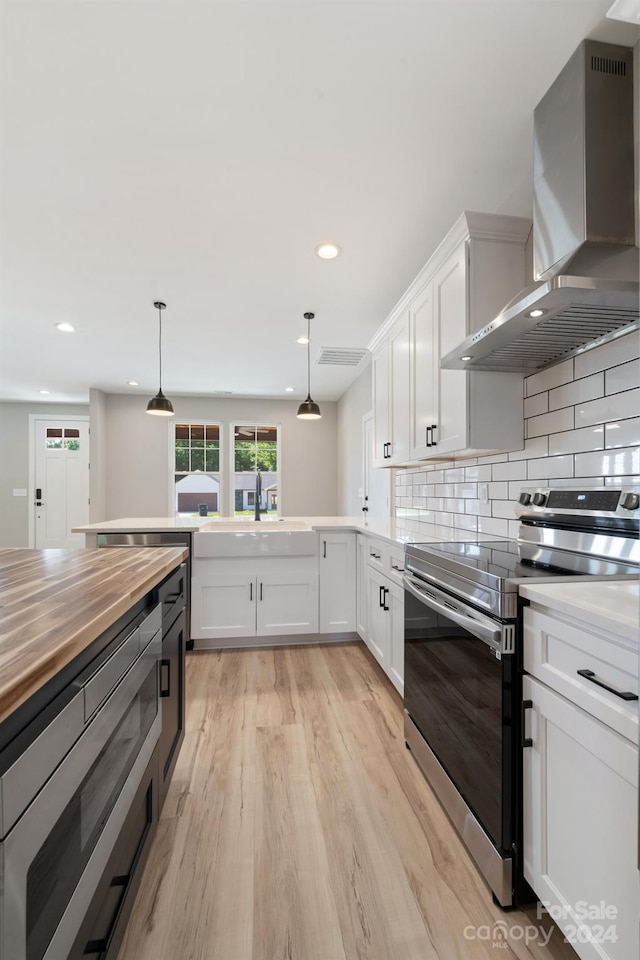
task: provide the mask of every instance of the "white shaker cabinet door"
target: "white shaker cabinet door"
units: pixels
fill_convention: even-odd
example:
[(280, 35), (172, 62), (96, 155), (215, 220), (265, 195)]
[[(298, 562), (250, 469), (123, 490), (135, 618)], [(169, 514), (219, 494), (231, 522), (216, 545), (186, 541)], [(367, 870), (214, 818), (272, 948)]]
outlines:
[(256, 586), (256, 577), (243, 574), (228, 575), (216, 574), (214, 578), (206, 574), (192, 578), (192, 639), (205, 639), (254, 636), (256, 631), (256, 608), (255, 604)]
[(289, 573), (263, 574), (257, 577), (256, 595), (257, 636), (270, 636), (312, 633), (318, 632), (318, 579), (316, 574), (288, 572)]
[[(615, 731), (531, 677), (525, 675), (523, 687), (524, 704), (533, 703), (526, 711), (525, 734), (532, 742), (524, 748), (524, 875), (541, 901), (545, 903), (581, 960), (628, 960), (639, 956), (640, 895), (637, 862), (638, 748)], [(597, 916), (581, 918), (580, 914), (592, 907)]]

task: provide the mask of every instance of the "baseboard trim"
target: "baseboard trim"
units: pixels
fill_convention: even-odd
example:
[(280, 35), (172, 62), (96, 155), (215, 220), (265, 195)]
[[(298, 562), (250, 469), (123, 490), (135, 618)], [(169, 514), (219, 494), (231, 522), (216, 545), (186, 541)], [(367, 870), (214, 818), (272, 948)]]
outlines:
[(259, 648), (267, 648), (311, 644), (342, 643), (348, 641), (355, 641), (359, 639), (357, 632), (344, 632), (340, 633), (322, 634), (318, 633), (270, 636), (260, 636), (195, 639), (193, 652), (209, 650)]

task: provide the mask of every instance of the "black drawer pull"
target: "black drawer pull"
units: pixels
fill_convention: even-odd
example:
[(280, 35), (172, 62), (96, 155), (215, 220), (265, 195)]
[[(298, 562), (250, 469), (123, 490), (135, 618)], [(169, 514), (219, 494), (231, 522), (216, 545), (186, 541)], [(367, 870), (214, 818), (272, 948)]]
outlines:
[(167, 604), (173, 604), (177, 602), (183, 598), (183, 593), (181, 590), (180, 592), (173, 594), (168, 595), (163, 598), (163, 602)]
[(638, 695), (628, 691), (621, 691), (616, 689), (597, 677), (595, 673), (588, 669), (579, 669), (577, 674), (620, 698), (625, 701), (638, 701)]
[(383, 586), (382, 588), (381, 588), (383, 592), (382, 597), (382, 608), (384, 611), (388, 611), (389, 607), (386, 603), (386, 594), (389, 593), (389, 589)]
[(529, 699), (530, 700), (523, 700), (521, 706), (521, 744), (522, 748), (528, 748), (533, 746), (533, 739), (524, 737), (525, 729), (526, 710), (533, 708), (533, 701)]
[[(171, 661), (164, 659), (160, 661), (160, 697), (165, 698), (171, 696)], [(163, 679), (163, 671), (166, 667), (166, 687), (164, 686)]]
[(384, 587), (381, 585), (379, 588), (379, 607), (383, 608), (384, 604), (384, 594), (383, 596)]

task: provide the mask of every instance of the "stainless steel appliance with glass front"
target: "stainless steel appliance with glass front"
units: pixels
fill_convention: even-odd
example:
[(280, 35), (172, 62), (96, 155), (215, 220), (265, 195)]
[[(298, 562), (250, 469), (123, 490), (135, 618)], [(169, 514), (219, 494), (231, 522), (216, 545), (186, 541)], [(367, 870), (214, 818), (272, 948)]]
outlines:
[(587, 489), (523, 489), (521, 496), (519, 539), (407, 545), (405, 560), (405, 739), (500, 904), (506, 906), (530, 896), (519, 864), (522, 822), (521, 812), (522, 726), (522, 647), (518, 587), (521, 582), (637, 576), (640, 563), (638, 535), (640, 487)]
[(161, 605), (139, 611), (52, 702), (0, 751), (0, 960), (67, 960), (80, 927), (156, 745), (161, 729), (159, 702), (158, 664), (161, 653)]

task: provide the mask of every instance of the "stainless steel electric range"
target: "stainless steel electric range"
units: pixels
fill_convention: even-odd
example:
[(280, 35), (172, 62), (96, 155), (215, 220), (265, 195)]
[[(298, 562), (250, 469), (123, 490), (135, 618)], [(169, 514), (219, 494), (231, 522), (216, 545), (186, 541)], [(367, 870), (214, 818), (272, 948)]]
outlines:
[(405, 552), (405, 740), (500, 904), (505, 907), (534, 897), (522, 878), (520, 859), (522, 823), (521, 781), (522, 759), (522, 647), (520, 583), (532, 580), (562, 582), (586, 577), (596, 579), (637, 577), (640, 567), (638, 532), (640, 509), (640, 486), (581, 489), (522, 489), (520, 496), (520, 526), (517, 540), (418, 544), (407, 545)]

